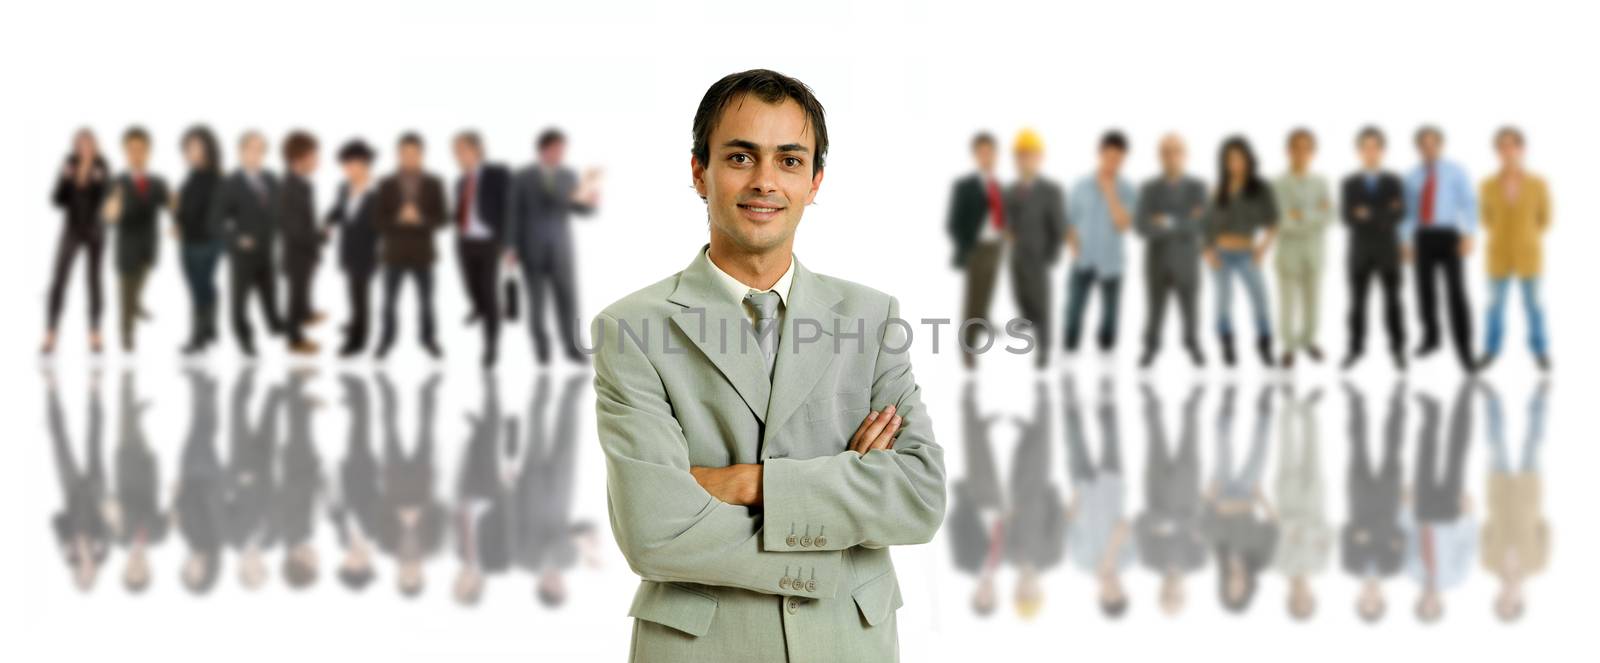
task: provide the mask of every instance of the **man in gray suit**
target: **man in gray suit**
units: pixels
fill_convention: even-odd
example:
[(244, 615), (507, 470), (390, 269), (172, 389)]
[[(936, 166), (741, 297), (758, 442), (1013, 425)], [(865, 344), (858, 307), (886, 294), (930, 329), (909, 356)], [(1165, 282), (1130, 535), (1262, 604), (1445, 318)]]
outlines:
[(1159, 149), (1162, 173), (1142, 184), (1139, 195), (1134, 228), (1146, 242), (1145, 275), (1147, 298), (1143, 353), (1140, 363), (1141, 367), (1149, 367), (1157, 357), (1168, 298), (1175, 294), (1181, 319), (1183, 344), (1196, 367), (1204, 365), (1204, 357), (1198, 343), (1196, 302), (1200, 283), (1199, 275), (1201, 222), (1205, 208), (1205, 186), (1201, 181), (1184, 173), (1185, 145), (1177, 134), (1169, 134), (1162, 138)]
[(1049, 335), (1050, 271), (1060, 254), (1068, 234), (1065, 193), (1058, 183), (1042, 176), (1043, 140), (1032, 129), (1019, 132), (1014, 147), (1020, 179), (1006, 191), (1007, 235), (1013, 249), (1011, 260), (1013, 287), (1021, 317), (1031, 324), (1037, 344), (1034, 348), (1036, 366), (1042, 368), (1048, 365), (1050, 340)]
[(528, 325), (539, 362), (544, 365), (549, 359), (549, 344), (544, 325), (544, 293), (547, 285), (554, 296), (556, 323), (565, 354), (575, 362), (584, 363), (585, 355), (578, 350), (575, 253), (568, 227), (568, 214), (589, 215), (595, 210), (599, 199), (598, 170), (589, 170), (581, 179), (563, 164), (566, 142), (563, 132), (552, 128), (541, 133), (536, 141), (538, 161), (516, 174), (511, 189), (511, 213), (507, 232), (508, 260), (521, 262), (529, 309)]
[(695, 116), (692, 181), (707, 206), (711, 241), (685, 269), (613, 303), (594, 319), (597, 430), (605, 456), (611, 524), (617, 543), (641, 582), (629, 612), (634, 621), (631, 661), (697, 661), (882, 662), (898, 657), (895, 610), (902, 602), (888, 547), (930, 541), (945, 511), (943, 459), (907, 356), (910, 326), (898, 322), (898, 302), (888, 294), (807, 270), (792, 254), (795, 229), (822, 182), (827, 139), (823, 108), (803, 83), (775, 72), (754, 70), (727, 76), (708, 89)]

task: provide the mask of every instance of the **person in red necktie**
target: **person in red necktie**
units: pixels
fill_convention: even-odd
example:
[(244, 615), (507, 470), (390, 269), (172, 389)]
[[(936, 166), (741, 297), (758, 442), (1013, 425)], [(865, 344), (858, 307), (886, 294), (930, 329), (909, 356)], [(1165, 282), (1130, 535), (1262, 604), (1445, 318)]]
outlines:
[(159, 246), (158, 217), (164, 209), (171, 213), (175, 203), (170, 197), (165, 181), (147, 171), (151, 142), (150, 134), (141, 127), (134, 126), (124, 132), (123, 143), (129, 171), (119, 178), (102, 214), (108, 223), (117, 230), (114, 254), (118, 280), (120, 307), (119, 322), (124, 352), (133, 352), (135, 345), (136, 323), (149, 320), (151, 316), (143, 306), (142, 293), (149, 274), (156, 262)]
[(1431, 355), (1440, 347), (1444, 329), (1440, 323), (1440, 309), (1447, 315), (1451, 340), (1459, 363), (1469, 373), (1477, 371), (1477, 362), (1473, 356), (1471, 312), (1465, 283), (1464, 266), (1472, 251), (1479, 212), (1474, 190), (1462, 166), (1443, 157), (1444, 135), (1438, 127), (1424, 126), (1416, 132), (1415, 141), (1421, 162), (1405, 179), (1406, 197), (1414, 206), (1415, 214), (1407, 218), (1401, 230), (1402, 260), (1415, 263), (1421, 341), (1415, 355), (1420, 359)]
[(988, 312), (1003, 249), (1002, 241), (1006, 231), (1006, 223), (1003, 194), (995, 173), (997, 146), (994, 137), (985, 131), (972, 138), (971, 149), (977, 170), (955, 182), (948, 214), (947, 229), (955, 245), (953, 266), (965, 273), (962, 320), (959, 327), (963, 363), (969, 368), (975, 367), (977, 351), (985, 340), (979, 336), (986, 328), (992, 333), (993, 326), (988, 322)]
[(482, 365), (489, 368), (495, 364), (501, 318), (498, 286), (502, 253), (505, 249), (506, 218), (509, 212), (510, 170), (501, 164), (486, 163), (482, 138), (475, 131), (462, 131), (452, 141), (455, 156), (462, 173), (456, 184), (456, 205), (454, 220), (457, 238), (458, 262), (471, 309), (467, 324), (481, 324), (483, 335)]

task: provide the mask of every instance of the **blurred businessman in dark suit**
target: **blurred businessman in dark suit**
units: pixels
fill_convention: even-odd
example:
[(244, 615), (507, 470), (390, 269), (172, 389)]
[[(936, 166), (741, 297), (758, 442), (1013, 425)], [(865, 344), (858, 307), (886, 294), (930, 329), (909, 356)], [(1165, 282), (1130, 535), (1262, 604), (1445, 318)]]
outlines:
[(546, 129), (537, 139), (537, 162), (518, 172), (512, 185), (510, 223), (507, 233), (512, 259), (521, 262), (529, 303), (528, 323), (536, 354), (541, 363), (548, 362), (550, 351), (544, 325), (544, 293), (547, 286), (554, 296), (558, 330), (566, 355), (575, 362), (583, 363), (586, 357), (579, 351), (576, 333), (578, 315), (575, 253), (568, 225), (569, 214), (589, 215), (594, 211), (599, 199), (598, 170), (587, 171), (582, 178), (563, 164), (566, 138), (558, 129)]
[(484, 345), (481, 358), (484, 367), (492, 367), (496, 361), (500, 316), (496, 292), (501, 254), (505, 246), (506, 221), (510, 205), (511, 173), (505, 166), (486, 162), (481, 138), (475, 131), (464, 131), (456, 136), (453, 146), (455, 155), (462, 172), (456, 183), (456, 206), (453, 218), (457, 239), (458, 259), (472, 311), (469, 321), (482, 324)]

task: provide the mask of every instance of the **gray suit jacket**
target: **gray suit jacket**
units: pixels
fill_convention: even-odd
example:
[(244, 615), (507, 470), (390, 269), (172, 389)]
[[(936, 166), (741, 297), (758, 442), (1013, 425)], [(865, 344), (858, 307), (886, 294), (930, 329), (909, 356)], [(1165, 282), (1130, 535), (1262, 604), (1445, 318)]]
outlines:
[[(1161, 175), (1145, 181), (1140, 190), (1135, 216), (1135, 229), (1146, 241), (1145, 271), (1147, 276), (1168, 276), (1186, 284), (1197, 283), (1199, 276), (1201, 224), (1207, 202), (1204, 183), (1194, 177), (1184, 176), (1176, 183), (1170, 183)], [(1163, 217), (1163, 223), (1157, 223), (1157, 216)]]
[(507, 245), (517, 251), (526, 259), (539, 242), (565, 241), (568, 237), (567, 221), (570, 214), (589, 215), (594, 208), (572, 201), (572, 196), (578, 186), (578, 176), (570, 168), (558, 168), (547, 179), (537, 164), (518, 171), (513, 178), (510, 189), (510, 213), (506, 230)]
[[(898, 657), (894, 612), (902, 601), (887, 546), (929, 542), (943, 518), (945, 503), (943, 459), (905, 351), (905, 327), (881, 325), (898, 314), (895, 298), (857, 284), (812, 273), (796, 261), (772, 380), (753, 338), (743, 352), (739, 339), (748, 320), (737, 303), (729, 300), (703, 251), (688, 268), (609, 305), (594, 321), (597, 430), (606, 461), (611, 525), (619, 547), (642, 581), (632, 604), (634, 661), (889, 661)], [(689, 467), (763, 462), (763, 508), (724, 504), (699, 487)], [(860, 456), (847, 450), (848, 440), (867, 411), (894, 403), (905, 421), (893, 449)]]
[(1054, 264), (1059, 256), (1068, 231), (1065, 192), (1056, 182), (1043, 177), (1039, 177), (1025, 187), (1021, 182), (1012, 184), (1005, 193), (1006, 213), (1006, 225), (1014, 237), (1012, 258), (1016, 269), (1043, 269)]

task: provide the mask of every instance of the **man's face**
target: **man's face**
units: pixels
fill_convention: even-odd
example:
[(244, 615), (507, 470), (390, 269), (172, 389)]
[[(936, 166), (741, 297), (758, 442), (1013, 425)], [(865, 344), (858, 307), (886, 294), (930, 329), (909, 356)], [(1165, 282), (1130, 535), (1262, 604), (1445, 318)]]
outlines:
[(350, 159), (341, 163), (342, 169), (348, 181), (359, 183), (365, 183), (368, 179), (370, 175), (370, 165), (367, 161), (360, 159)]
[(1424, 160), (1431, 161), (1437, 160), (1441, 154), (1443, 141), (1441, 136), (1434, 132), (1427, 132), (1418, 138), (1417, 144), (1420, 154)]
[(1384, 151), (1384, 147), (1381, 141), (1375, 137), (1368, 137), (1361, 140), (1358, 147), (1359, 157), (1364, 167), (1370, 170), (1375, 170), (1380, 167)]
[(1174, 136), (1170, 136), (1161, 142), (1159, 150), (1159, 156), (1162, 168), (1165, 173), (1172, 174), (1182, 173), (1186, 156), (1186, 149), (1184, 143)]
[(1288, 149), (1290, 162), (1296, 167), (1305, 167), (1310, 163), (1315, 151), (1315, 145), (1313, 140), (1307, 136), (1301, 135), (1293, 139), (1290, 143)]
[(258, 170), (261, 166), (267, 146), (264, 140), (256, 135), (244, 140), (240, 147), (240, 162), (247, 170)]
[(538, 158), (541, 163), (547, 166), (558, 166), (564, 161), (565, 145), (565, 140), (555, 140), (539, 149)]
[(990, 172), (994, 169), (997, 157), (995, 145), (991, 142), (985, 141), (976, 144), (973, 150), (974, 159), (978, 169), (985, 172)]
[(399, 165), (402, 170), (411, 171), (421, 171), (423, 162), (423, 155), (421, 147), (413, 143), (407, 143), (400, 146), (398, 152)]
[(147, 141), (137, 138), (133, 138), (124, 142), (124, 148), (129, 165), (134, 168), (142, 170), (146, 165), (148, 161), (149, 151), (149, 145)]
[(1496, 139), (1495, 145), (1497, 153), (1503, 165), (1508, 166), (1520, 165), (1523, 157), (1523, 146), (1521, 140), (1511, 135), (1503, 135)]
[(465, 140), (456, 140), (453, 145), (453, 149), (454, 155), (462, 171), (471, 171), (477, 167), (481, 159), (478, 148)]
[(1037, 175), (1041, 168), (1043, 156), (1042, 151), (1038, 150), (1029, 149), (1015, 151), (1018, 172), (1024, 177), (1031, 178)]
[(1119, 148), (1108, 146), (1100, 148), (1098, 156), (1100, 172), (1107, 174), (1114, 174), (1119, 171), (1126, 155), (1125, 151)]
[(292, 165), (293, 170), (302, 177), (310, 177), (315, 171), (318, 164), (318, 155), (316, 151), (311, 151), (297, 159)]
[(788, 99), (774, 105), (746, 95), (732, 100), (723, 110), (710, 135), (708, 164), (692, 158), (692, 171), (695, 189), (706, 201), (713, 236), (723, 238), (745, 253), (764, 253), (790, 244), (805, 207), (813, 201), (824, 176), (820, 169), (813, 173), (815, 142), (806, 113), (795, 101)]

